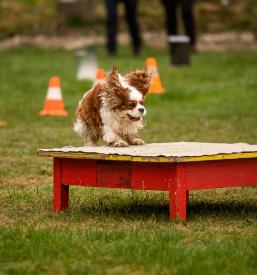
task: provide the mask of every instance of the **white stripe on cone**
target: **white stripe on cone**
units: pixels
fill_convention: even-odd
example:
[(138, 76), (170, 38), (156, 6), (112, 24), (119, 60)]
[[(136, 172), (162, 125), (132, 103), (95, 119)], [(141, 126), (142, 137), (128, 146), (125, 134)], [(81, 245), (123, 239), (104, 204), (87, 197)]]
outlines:
[(47, 99), (59, 100), (63, 100), (62, 99), (61, 89), (57, 87), (49, 87), (47, 93)]

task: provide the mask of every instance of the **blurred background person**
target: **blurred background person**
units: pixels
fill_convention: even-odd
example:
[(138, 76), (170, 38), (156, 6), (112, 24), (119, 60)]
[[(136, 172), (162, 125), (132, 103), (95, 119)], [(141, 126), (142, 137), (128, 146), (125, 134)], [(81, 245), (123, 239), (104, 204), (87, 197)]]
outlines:
[(141, 39), (139, 27), (137, 19), (137, 14), (138, 0), (105, 0), (107, 15), (106, 25), (107, 31), (107, 49), (109, 56), (115, 56), (117, 53), (117, 40), (118, 18), (118, 13), (117, 11), (118, 5), (121, 1), (124, 5), (125, 9), (125, 15), (129, 30), (132, 42), (133, 52), (135, 56), (139, 55), (141, 47)]
[(162, 3), (164, 7), (166, 15), (166, 26), (167, 34), (170, 35), (177, 35), (178, 33), (178, 19), (177, 17), (178, 13), (177, 12), (179, 6), (185, 31), (186, 35), (190, 38), (191, 51), (194, 52), (196, 51), (196, 38), (195, 23), (194, 14), (193, 10), (194, 0), (162, 0)]

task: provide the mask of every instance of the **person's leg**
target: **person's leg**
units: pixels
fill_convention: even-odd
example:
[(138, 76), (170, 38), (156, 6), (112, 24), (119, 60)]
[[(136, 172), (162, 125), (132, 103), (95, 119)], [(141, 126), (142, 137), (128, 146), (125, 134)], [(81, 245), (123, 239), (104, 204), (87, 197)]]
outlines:
[(138, 1), (136, 0), (124, 0), (125, 10), (126, 15), (126, 19), (129, 29), (133, 45), (133, 50), (135, 55), (138, 55), (140, 51), (141, 45), (141, 40), (139, 27), (137, 19), (137, 11)]
[(190, 38), (190, 42), (191, 46), (195, 46), (196, 42), (195, 22), (194, 17), (193, 8), (193, 4), (194, 0), (180, 0), (181, 2), (181, 4), (182, 16), (186, 33)]
[(117, 33), (117, 0), (105, 0), (107, 15), (106, 26), (107, 30), (107, 48), (109, 55), (115, 55), (117, 50), (117, 43), (116, 39)]
[(162, 0), (162, 3), (164, 7), (166, 18), (166, 30), (168, 35), (176, 35), (177, 33), (177, 18), (176, 14), (177, 6), (177, 0)]

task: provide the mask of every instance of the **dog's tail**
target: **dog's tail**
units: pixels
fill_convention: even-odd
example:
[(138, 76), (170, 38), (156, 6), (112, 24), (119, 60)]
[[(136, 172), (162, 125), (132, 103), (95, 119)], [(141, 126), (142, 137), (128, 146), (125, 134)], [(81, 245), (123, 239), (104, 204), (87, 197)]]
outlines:
[(79, 118), (78, 117), (74, 123), (74, 125), (73, 129), (75, 132), (76, 133), (81, 137), (85, 137), (86, 127), (86, 126), (83, 121)]

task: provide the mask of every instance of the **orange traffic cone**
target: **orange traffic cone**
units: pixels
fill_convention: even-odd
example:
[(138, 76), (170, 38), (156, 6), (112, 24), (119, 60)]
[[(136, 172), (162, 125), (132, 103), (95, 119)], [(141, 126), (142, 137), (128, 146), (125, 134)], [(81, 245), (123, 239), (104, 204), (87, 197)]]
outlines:
[(47, 95), (43, 110), (39, 113), (40, 115), (45, 116), (43, 115), (56, 116), (67, 116), (68, 114), (64, 109), (64, 105), (62, 96), (61, 92), (60, 81), (59, 77), (55, 76), (52, 76), (49, 81), (49, 85), (47, 93)]
[(0, 120), (0, 127), (8, 125), (7, 124), (7, 122), (5, 121)]
[(96, 71), (95, 82), (96, 83), (100, 81), (105, 79), (105, 73), (104, 69), (100, 68), (99, 67)]
[(162, 85), (159, 74), (158, 70), (157, 65), (156, 59), (152, 57), (150, 57), (146, 59), (146, 67), (152, 74), (152, 82), (148, 92), (151, 93), (163, 93), (165, 90), (163, 86)]

